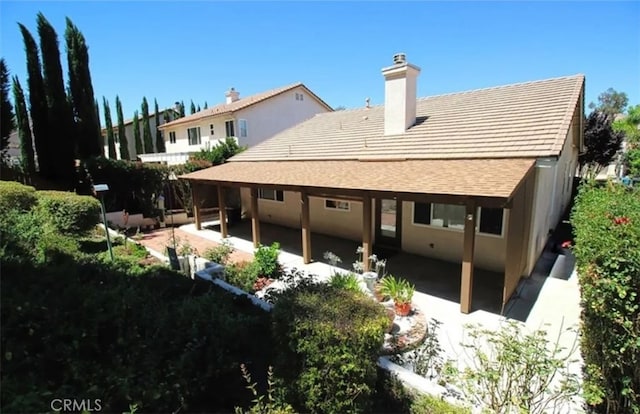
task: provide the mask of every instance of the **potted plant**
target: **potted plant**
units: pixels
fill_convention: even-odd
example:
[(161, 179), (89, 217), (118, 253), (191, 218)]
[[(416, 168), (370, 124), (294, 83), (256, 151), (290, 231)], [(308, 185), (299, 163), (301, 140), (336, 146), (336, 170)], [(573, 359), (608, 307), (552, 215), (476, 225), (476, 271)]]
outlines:
[(398, 316), (407, 316), (411, 310), (411, 302), (416, 288), (403, 278), (397, 278), (392, 275), (387, 275), (381, 279), (380, 293), (383, 295), (388, 295), (394, 302), (395, 311)]

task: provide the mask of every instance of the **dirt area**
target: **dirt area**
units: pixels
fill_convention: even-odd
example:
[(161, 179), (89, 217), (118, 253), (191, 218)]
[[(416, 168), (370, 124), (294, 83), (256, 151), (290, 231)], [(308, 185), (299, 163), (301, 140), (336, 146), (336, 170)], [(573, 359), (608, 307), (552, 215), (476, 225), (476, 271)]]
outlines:
[[(172, 245), (172, 239), (171, 228), (168, 227), (147, 232), (141, 233), (142, 238), (138, 240), (139, 243), (160, 253), (165, 254), (166, 245)], [(216, 247), (220, 244), (189, 233), (175, 227), (175, 236), (178, 243), (188, 242), (197, 252), (199, 256), (202, 256), (206, 250)], [(253, 260), (253, 255), (246, 252), (236, 250), (231, 255), (229, 261), (235, 263), (248, 262)]]

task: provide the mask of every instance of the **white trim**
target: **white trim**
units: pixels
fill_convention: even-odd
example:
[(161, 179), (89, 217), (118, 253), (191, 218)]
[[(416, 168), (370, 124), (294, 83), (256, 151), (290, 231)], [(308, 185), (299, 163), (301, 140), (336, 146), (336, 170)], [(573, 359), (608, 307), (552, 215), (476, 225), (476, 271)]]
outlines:
[[(351, 210), (351, 203), (348, 201), (325, 198), (324, 201), (324, 207), (326, 210), (335, 211), (346, 212), (350, 212)], [(336, 203), (336, 207), (339, 203), (346, 203), (347, 208), (332, 207), (328, 207), (327, 205), (327, 201), (332, 201)]]
[[(282, 190), (273, 190), (275, 199), (265, 198), (262, 197), (262, 193), (264, 189), (260, 188), (258, 190), (258, 200), (260, 200), (270, 202), (274, 202), (282, 204), (284, 204), (284, 193), (286, 193)], [(282, 201), (278, 200), (277, 197), (277, 192), (281, 192), (282, 194)]]
[[(196, 127), (187, 128), (187, 142), (189, 146), (192, 146), (201, 145), (202, 141), (201, 129), (200, 126), (194, 126)], [(198, 130), (197, 131), (197, 142), (192, 144), (189, 132), (189, 131), (194, 129)]]
[[(236, 124), (236, 120), (232, 118), (233, 119), (227, 119), (223, 122), (225, 122), (225, 138), (230, 137), (236, 137), (236, 129), (237, 125)], [(228, 133), (228, 129), (227, 125), (230, 121), (231, 122), (233, 126), (233, 135), (229, 135)]]
[[(477, 213), (476, 226), (476, 235), (480, 235), (484, 237), (504, 238), (505, 229), (505, 225), (507, 220), (507, 216), (509, 213), (507, 209), (503, 209), (503, 216), (501, 230), (501, 234), (499, 235), (491, 233), (479, 232), (480, 225), (481, 207), (478, 207)], [(464, 229), (461, 229), (453, 227), (446, 227), (435, 225), (429, 224), (417, 223), (414, 221), (415, 217), (415, 203), (417, 202), (412, 202), (411, 209), (411, 223), (413, 226), (433, 229), (457, 232), (460, 233), (464, 233)], [(432, 221), (432, 214), (433, 208), (431, 208), (431, 214), (430, 218)], [(439, 203), (428, 203), (432, 205)]]
[[(248, 123), (247, 119), (241, 118), (243, 119), (238, 119), (238, 133), (237, 137), (242, 138), (247, 138), (249, 134), (248, 133)], [(243, 129), (241, 125), (243, 124), (244, 122), (244, 129), (245, 135), (242, 135), (242, 131)]]

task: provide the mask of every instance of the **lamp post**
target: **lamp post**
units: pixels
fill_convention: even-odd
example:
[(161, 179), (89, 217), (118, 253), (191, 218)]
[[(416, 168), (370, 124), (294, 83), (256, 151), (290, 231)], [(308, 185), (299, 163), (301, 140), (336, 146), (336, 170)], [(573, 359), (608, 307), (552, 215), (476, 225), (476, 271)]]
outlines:
[(112, 247), (110, 240), (109, 230), (107, 225), (106, 212), (104, 201), (104, 193), (109, 190), (108, 184), (97, 184), (93, 186), (94, 194), (99, 195), (101, 206), (101, 210), (103, 218), (103, 223), (104, 223), (107, 241), (108, 250), (112, 261), (114, 260), (114, 257)]

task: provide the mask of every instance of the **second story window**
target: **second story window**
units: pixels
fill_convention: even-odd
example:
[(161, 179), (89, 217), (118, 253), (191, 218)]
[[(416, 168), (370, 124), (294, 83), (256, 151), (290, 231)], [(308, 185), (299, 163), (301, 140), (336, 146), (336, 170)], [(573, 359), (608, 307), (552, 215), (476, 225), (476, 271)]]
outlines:
[(235, 137), (235, 127), (234, 122), (233, 120), (229, 120), (225, 122), (226, 137)]
[(210, 135), (214, 135), (214, 124), (210, 124)]
[(170, 131), (169, 134), (169, 143), (174, 144), (176, 143), (176, 132), (174, 131)]
[(189, 128), (187, 131), (188, 135), (188, 139), (189, 145), (199, 145), (201, 144), (201, 140), (200, 127), (192, 127), (194, 128)]
[(239, 136), (244, 138), (248, 136), (247, 121), (246, 119), (241, 119), (238, 121), (239, 125)]

